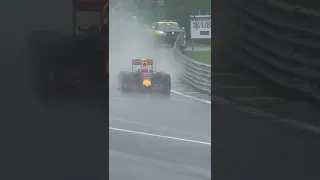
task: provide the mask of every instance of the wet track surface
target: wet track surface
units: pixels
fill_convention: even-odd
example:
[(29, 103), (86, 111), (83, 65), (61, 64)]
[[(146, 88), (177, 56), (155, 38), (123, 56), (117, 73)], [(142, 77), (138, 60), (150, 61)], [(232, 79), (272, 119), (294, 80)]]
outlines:
[(202, 141), (210, 142), (210, 105), (188, 99), (187, 98), (172, 94), (171, 97), (162, 97), (163, 95), (156, 95), (140, 94), (128, 96), (119, 93), (118, 97), (111, 97), (110, 103), (113, 103), (110, 107), (110, 123), (112, 127), (127, 128), (134, 128), (130, 130), (135, 130), (150, 133), (163, 134), (169, 136), (174, 136)]
[[(110, 117), (110, 125), (113, 129), (109, 129), (110, 136), (109, 143), (109, 148), (110, 162), (109, 169), (111, 179), (126, 179), (132, 177), (139, 179), (161, 179), (165, 178), (174, 179), (210, 179), (211, 175), (210, 168), (211, 160), (211, 146), (202, 142), (210, 143), (210, 105), (199, 103), (185, 98), (173, 95), (169, 97), (143, 95), (140, 94), (127, 96), (117, 93), (111, 96)], [(129, 130), (133, 132), (121, 131), (123, 130)], [(186, 140), (194, 140), (194, 142), (189, 142)]]
[[(171, 50), (167, 47), (156, 48), (145, 43), (143, 38), (122, 35), (125, 37), (113, 36), (118, 38), (113, 41), (116, 47), (111, 47), (110, 66), (110, 105), (109, 109), (110, 117), (109, 140), (109, 160), (110, 158), (109, 171), (110, 179), (114, 180), (121, 179), (137, 179), (141, 180), (154, 179), (178, 179), (207, 180), (211, 179), (211, 114), (210, 104), (196, 101), (173, 93), (169, 96), (155, 93), (123, 93), (117, 88), (118, 84), (118, 76), (119, 71), (131, 71), (131, 59), (140, 58), (149, 58), (154, 60), (154, 70), (163, 71), (171, 75), (172, 83), (172, 89), (177, 90), (185, 89), (185, 85), (178, 79), (180, 71), (179, 65), (172, 58)], [(190, 89), (190, 93), (195, 91)]]
[[(210, 104), (199, 102), (173, 93), (169, 96), (156, 93), (123, 93), (117, 88), (118, 84), (117, 73), (121, 70), (131, 71), (131, 59), (136, 58), (150, 58), (154, 60), (155, 68), (171, 74), (173, 87), (181, 87), (181, 83), (178, 79), (178, 69), (172, 61), (170, 52), (166, 47), (159, 49), (148, 49), (143, 52), (133, 50), (131, 54), (124, 54), (110, 57), (117, 57), (110, 61), (110, 82), (110, 104), (109, 111), (110, 115), (109, 142), (109, 156), (110, 160), (109, 169), (110, 179), (127, 179), (132, 178), (141, 180), (146, 179), (211, 179), (211, 121)], [(138, 45), (138, 43), (132, 43)]]
[[(120, 37), (115, 35), (111, 37), (118, 37), (112, 40), (114, 47), (111, 47), (110, 64), (110, 104), (109, 153), (110, 164), (109, 165), (109, 171), (110, 179), (114, 180), (121, 179), (137, 179), (141, 180), (154, 179), (190, 179), (194, 180), (211, 179), (211, 115), (210, 104), (199, 102), (173, 93), (169, 96), (155, 93), (123, 93), (117, 88), (118, 84), (118, 76), (119, 71), (131, 71), (131, 59), (140, 58), (149, 58), (154, 60), (154, 70), (163, 71), (171, 75), (172, 83), (172, 89), (176, 90), (181, 89), (189, 90), (194, 93), (195, 91), (191, 89), (185, 89), (186, 86), (178, 79), (181, 68), (172, 57), (170, 48), (166, 47), (155, 48), (150, 44), (144, 42), (145, 38), (136, 33), (136, 37), (129, 34), (124, 34)], [(116, 30), (122, 29), (119, 26)]]

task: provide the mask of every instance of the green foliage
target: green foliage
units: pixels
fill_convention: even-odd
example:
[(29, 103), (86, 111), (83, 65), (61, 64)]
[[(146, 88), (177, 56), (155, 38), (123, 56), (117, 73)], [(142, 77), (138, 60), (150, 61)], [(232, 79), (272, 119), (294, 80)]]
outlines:
[(140, 9), (136, 9), (135, 12), (132, 13), (138, 18), (136, 19), (140, 22), (139, 23), (143, 24), (147, 24), (151, 26), (151, 23), (157, 20), (158, 19), (158, 15), (156, 11), (157, 10), (155, 10), (151, 8), (138, 8)]
[(211, 0), (165, 0), (165, 5), (166, 9), (170, 11), (170, 13), (171, 13), (175, 14), (179, 12), (175, 11), (176, 10), (194, 12), (196, 13), (199, 9), (200, 10), (204, 12), (210, 12), (211, 10)]
[[(192, 14), (197, 14), (199, 10), (203, 13), (210, 12), (211, 12), (211, 0), (164, 0), (164, 7), (165, 15), (164, 19), (169, 19), (177, 21), (181, 26), (185, 28), (188, 33), (190, 27), (189, 20), (189, 15)], [(142, 24), (150, 24), (155, 21), (159, 20), (159, 16), (157, 10), (159, 10), (160, 9), (149, 7), (134, 7), (136, 8), (131, 8), (130, 11), (136, 16), (138, 21)]]
[(166, 18), (176, 20), (181, 26), (185, 27), (186, 31), (189, 32), (190, 27), (189, 15), (192, 14), (198, 14), (198, 10), (202, 13), (211, 12), (211, 0), (165, 0), (166, 16)]
[(195, 52), (189, 51), (184, 51), (184, 54), (189, 57), (193, 59), (202, 63), (211, 64), (211, 51), (193, 51)]

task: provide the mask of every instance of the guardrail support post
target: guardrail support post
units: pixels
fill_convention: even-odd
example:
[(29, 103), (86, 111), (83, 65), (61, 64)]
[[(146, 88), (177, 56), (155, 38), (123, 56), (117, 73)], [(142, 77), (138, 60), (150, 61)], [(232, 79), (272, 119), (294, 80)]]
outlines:
[(194, 52), (194, 40), (193, 38), (191, 42), (192, 44), (192, 52)]

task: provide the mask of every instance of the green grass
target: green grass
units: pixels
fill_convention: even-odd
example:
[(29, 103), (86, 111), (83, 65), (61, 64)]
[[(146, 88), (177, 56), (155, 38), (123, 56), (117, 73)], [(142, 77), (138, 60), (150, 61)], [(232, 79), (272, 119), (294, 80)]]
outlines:
[(189, 57), (197, 61), (202, 63), (211, 64), (211, 51), (193, 51), (195, 52), (189, 51), (185, 51), (184, 54)]
[[(209, 46), (210, 48), (211, 44), (211, 40), (206, 39), (204, 40), (196, 40), (194, 43), (195, 46), (206, 47), (204, 46)], [(186, 43), (187, 43), (188, 46), (191, 46), (192, 44), (191, 40), (189, 38)]]
[[(198, 43), (194, 43), (194, 46), (199, 47), (211, 47), (211, 44)], [(192, 43), (191, 42), (187, 42), (187, 46), (192, 46)]]
[(319, 11), (320, 9), (320, 1), (318, 0), (276, 0), (278, 1), (289, 4), (294, 5), (300, 6), (310, 9)]

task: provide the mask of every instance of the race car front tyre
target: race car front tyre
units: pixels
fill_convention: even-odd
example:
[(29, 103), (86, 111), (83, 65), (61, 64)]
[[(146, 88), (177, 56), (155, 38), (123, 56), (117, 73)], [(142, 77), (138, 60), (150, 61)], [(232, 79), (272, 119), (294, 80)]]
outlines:
[(168, 74), (164, 74), (162, 79), (163, 87), (162, 93), (165, 94), (170, 94), (171, 88), (171, 76)]

